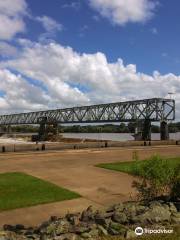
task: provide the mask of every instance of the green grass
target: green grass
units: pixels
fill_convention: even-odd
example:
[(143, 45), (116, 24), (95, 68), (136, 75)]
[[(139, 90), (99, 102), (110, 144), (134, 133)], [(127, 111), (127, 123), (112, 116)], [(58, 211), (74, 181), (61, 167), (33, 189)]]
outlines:
[(13, 173), (6, 173), (0, 174), (0, 211), (19, 208), (36, 205), (59, 201), (68, 200), (80, 197), (80, 195), (51, 183), (29, 175), (22, 173), (15, 172)]
[[(104, 168), (106, 169), (118, 171), (128, 173), (134, 175), (141, 176), (141, 170), (144, 165), (151, 161), (151, 159), (147, 159), (149, 160), (140, 161), (140, 160), (138, 161), (122, 162), (108, 163), (95, 165), (98, 167)], [(176, 167), (180, 162), (180, 157), (176, 158), (171, 158), (163, 159), (163, 161), (166, 161), (166, 166), (170, 169), (172, 169)]]

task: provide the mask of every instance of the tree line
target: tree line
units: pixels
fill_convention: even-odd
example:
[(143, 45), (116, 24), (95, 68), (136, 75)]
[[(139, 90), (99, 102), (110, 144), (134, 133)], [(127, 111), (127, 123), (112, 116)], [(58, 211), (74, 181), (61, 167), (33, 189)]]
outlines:
[[(120, 125), (109, 124), (99, 125), (70, 125), (66, 126), (62, 125), (58, 126), (59, 130), (59, 132), (70, 133), (134, 133), (135, 131), (136, 124), (131, 122), (127, 124), (123, 123), (118, 124)], [(11, 126), (11, 132), (24, 133), (33, 133), (38, 132), (39, 126), (35, 125), (19, 125), (15, 126)], [(173, 133), (178, 132), (180, 132), (180, 122), (175, 122), (177, 123), (169, 123), (169, 132)], [(160, 127), (157, 125), (153, 125), (153, 123), (151, 129), (152, 133), (159, 133), (160, 131)]]

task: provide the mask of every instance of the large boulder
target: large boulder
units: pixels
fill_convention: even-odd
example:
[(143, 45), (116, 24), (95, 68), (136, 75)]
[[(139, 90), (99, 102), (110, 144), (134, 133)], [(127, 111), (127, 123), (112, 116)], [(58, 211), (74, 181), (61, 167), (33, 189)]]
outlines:
[(107, 229), (111, 220), (109, 219), (111, 218), (107, 218), (106, 213), (98, 211), (97, 211), (95, 215), (94, 216), (95, 223), (100, 225)]
[(116, 211), (113, 216), (112, 219), (114, 221), (121, 224), (125, 224), (128, 223), (128, 218), (126, 214), (122, 212)]
[(92, 206), (89, 206), (87, 209), (82, 212), (80, 220), (84, 222), (94, 221), (94, 214)]
[(136, 204), (132, 203), (128, 203), (125, 208), (123, 212), (127, 215), (125, 216), (129, 216), (127, 217), (130, 218), (136, 216), (137, 211), (136, 206)]
[(107, 236), (108, 234), (107, 230), (103, 227), (103, 226), (99, 225), (97, 226), (100, 234), (101, 235)]
[(169, 205), (169, 209), (171, 212), (172, 213), (177, 213), (177, 209), (174, 204), (175, 203), (171, 203), (170, 201)]
[(176, 224), (180, 224), (180, 212), (174, 212), (171, 217), (171, 223)]
[(138, 222), (146, 224), (148, 223), (152, 224), (155, 223), (159, 223), (167, 221), (170, 221), (171, 213), (168, 208), (164, 207), (161, 205), (151, 205), (149, 209), (143, 214), (136, 217), (137, 221)]
[(108, 231), (110, 235), (117, 235), (124, 236), (127, 229), (126, 227), (119, 223), (111, 221), (110, 225), (109, 226)]
[(136, 236), (137, 238), (137, 236), (133, 230), (127, 230), (125, 236), (126, 239), (134, 239)]
[(26, 240), (27, 238), (26, 237), (22, 235), (18, 235), (14, 232), (2, 231), (0, 231), (0, 240)]
[(61, 219), (56, 225), (56, 235), (58, 235), (65, 234), (69, 232), (71, 226), (69, 222), (67, 220), (63, 219)]
[(55, 240), (79, 240), (80, 239), (79, 236), (75, 235), (77, 234), (71, 233), (66, 233), (68, 234), (64, 234), (60, 236), (53, 238)]
[(68, 214), (64, 217), (73, 225), (78, 225), (80, 222), (80, 213), (76, 213), (78, 214)]

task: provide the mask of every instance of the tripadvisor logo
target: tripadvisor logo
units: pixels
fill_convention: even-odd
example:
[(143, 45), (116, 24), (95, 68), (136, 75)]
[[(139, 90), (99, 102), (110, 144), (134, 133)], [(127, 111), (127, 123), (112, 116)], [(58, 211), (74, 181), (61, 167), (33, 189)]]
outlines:
[(150, 229), (144, 228), (144, 229), (141, 227), (136, 227), (135, 232), (136, 235), (139, 236), (143, 234), (171, 234), (173, 233), (173, 229)]
[(142, 227), (137, 227), (135, 230), (135, 234), (139, 236), (143, 234), (144, 232)]

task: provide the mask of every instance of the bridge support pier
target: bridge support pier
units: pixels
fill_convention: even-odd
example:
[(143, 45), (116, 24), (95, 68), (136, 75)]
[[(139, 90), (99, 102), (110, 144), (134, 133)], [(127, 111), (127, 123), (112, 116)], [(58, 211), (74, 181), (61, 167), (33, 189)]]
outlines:
[(160, 124), (160, 136), (161, 140), (169, 140), (169, 133), (167, 121), (162, 121)]
[(58, 123), (55, 121), (51, 120), (47, 120), (47, 119), (48, 118), (44, 117), (40, 119), (39, 118), (39, 123), (40, 125), (38, 135), (38, 141), (55, 140), (57, 138), (58, 134)]
[(38, 135), (38, 141), (45, 141), (46, 139), (46, 121), (44, 121), (40, 122), (40, 123)]
[(11, 125), (7, 125), (5, 128), (5, 132), (8, 134), (10, 134), (12, 132)]
[(151, 121), (149, 119), (145, 119), (145, 121), (143, 123), (142, 140), (146, 141), (150, 141), (151, 139)]
[(133, 135), (135, 139), (135, 140), (142, 141), (142, 140), (145, 141), (150, 141), (151, 139), (151, 120), (149, 119), (145, 119), (144, 121), (140, 121), (136, 122), (135, 134)]

